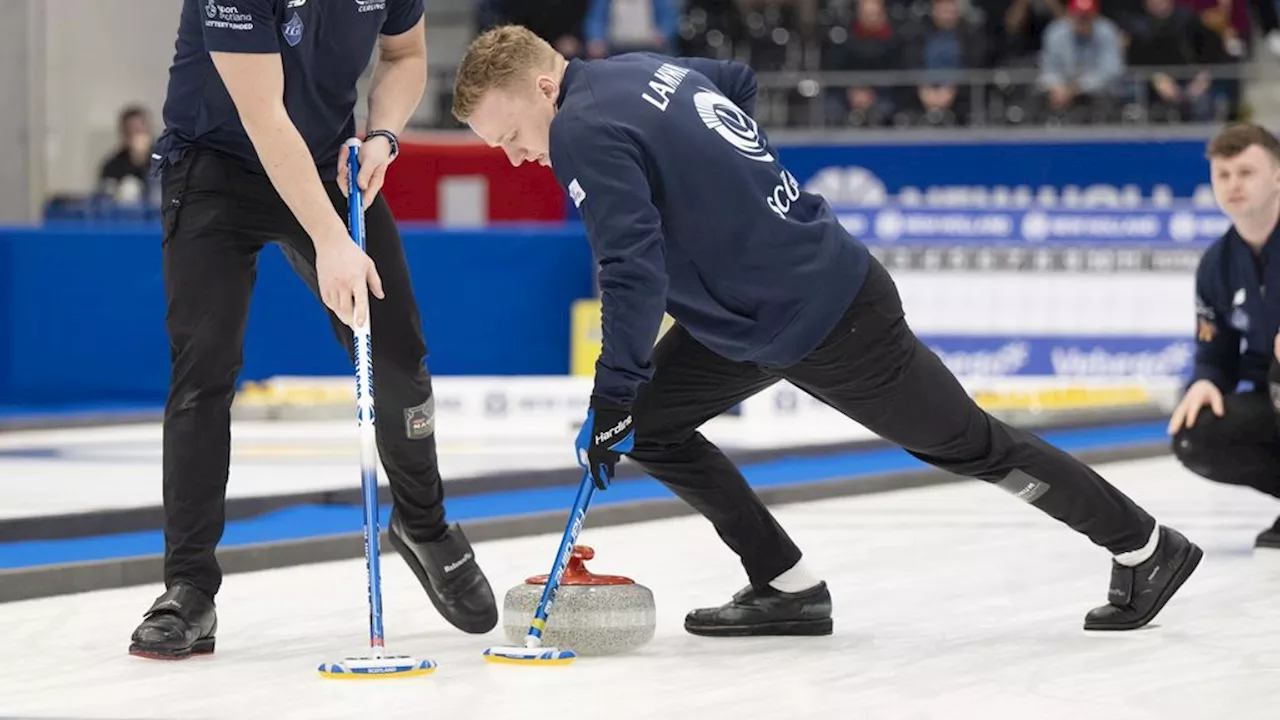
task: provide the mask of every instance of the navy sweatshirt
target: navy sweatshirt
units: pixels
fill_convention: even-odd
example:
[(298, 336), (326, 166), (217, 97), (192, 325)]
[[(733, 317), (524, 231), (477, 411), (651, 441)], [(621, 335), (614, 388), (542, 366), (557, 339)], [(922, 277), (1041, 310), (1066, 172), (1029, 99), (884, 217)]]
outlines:
[(597, 362), (594, 395), (629, 406), (639, 384), (652, 378), (651, 354), (665, 312), (702, 344), (723, 357), (774, 369), (796, 363), (814, 349), (834, 327), (860, 289), (869, 261), (868, 250), (845, 231), (822, 197), (802, 191), (753, 119), (757, 85), (752, 69), (735, 62), (634, 53), (595, 61), (572, 60), (566, 71), (550, 136), (551, 167), (582, 215), (596, 261), (602, 306), (602, 354)]
[(1272, 361), (1274, 339), (1280, 326), (1280, 227), (1275, 232), (1257, 255), (1233, 228), (1208, 248), (1200, 260), (1196, 276), (1197, 347), (1193, 380), (1210, 379), (1225, 393), (1233, 392), (1240, 382), (1250, 382), (1258, 389), (1265, 388), (1268, 371)]

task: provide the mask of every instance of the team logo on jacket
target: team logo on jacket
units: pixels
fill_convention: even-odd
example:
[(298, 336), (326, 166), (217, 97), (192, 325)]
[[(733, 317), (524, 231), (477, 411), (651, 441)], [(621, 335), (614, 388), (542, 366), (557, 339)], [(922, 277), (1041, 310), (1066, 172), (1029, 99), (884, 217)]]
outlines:
[(1246, 300), (1246, 292), (1244, 288), (1239, 288), (1233, 297), (1230, 321), (1231, 325), (1237, 330), (1243, 333), (1249, 331), (1250, 321), (1248, 313), (1244, 310), (1243, 306)]
[(694, 101), (698, 114), (706, 126), (715, 132), (745, 157), (760, 162), (773, 162), (774, 158), (767, 148), (756, 122), (726, 97), (713, 91), (704, 88), (695, 94)]
[(1200, 317), (1197, 321), (1197, 339), (1201, 342), (1212, 342), (1217, 334), (1217, 329), (1213, 322)]
[(302, 37), (304, 26), (297, 12), (295, 11), (289, 21), (281, 26), (283, 36), (290, 47), (296, 46), (300, 41)]
[(578, 180), (575, 177), (570, 183), (568, 187), (568, 191), (573, 202), (576, 208), (581, 207), (582, 203), (586, 198), (586, 192), (582, 189)]

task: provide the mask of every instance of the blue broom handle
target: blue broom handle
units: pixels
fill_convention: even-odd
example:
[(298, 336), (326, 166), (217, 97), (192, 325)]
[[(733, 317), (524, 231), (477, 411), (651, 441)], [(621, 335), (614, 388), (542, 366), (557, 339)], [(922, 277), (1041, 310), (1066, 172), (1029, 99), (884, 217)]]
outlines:
[(531, 645), (539, 643), (545, 628), (547, 619), (562, 577), (572, 556), (572, 552), (583, 526), (589, 505), (592, 499), (595, 488), (589, 469), (585, 473), (567, 523), (557, 555), (529, 631), (526, 644)]
[[(377, 487), (377, 464), (370, 319), (367, 313), (364, 324), (353, 331), (355, 348), (357, 420), (359, 434), (365, 537), (365, 550), (367, 567), (371, 647), (379, 652), (384, 646), (383, 612), (382, 607), (379, 544), (379, 511)], [(346, 141), (348, 174), (348, 218), (351, 236), (363, 252), (366, 248), (362, 192), (358, 185), (360, 140), (353, 138)]]

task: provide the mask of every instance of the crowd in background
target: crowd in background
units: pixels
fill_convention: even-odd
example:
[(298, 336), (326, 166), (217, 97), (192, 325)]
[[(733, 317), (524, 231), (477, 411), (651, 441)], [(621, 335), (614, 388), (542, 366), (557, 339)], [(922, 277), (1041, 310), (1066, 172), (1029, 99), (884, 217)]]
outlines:
[[(1239, 119), (1242, 110), (1238, 65), (1257, 51), (1280, 56), (1275, 0), (476, 0), (479, 29), (506, 22), (527, 25), (568, 56), (596, 58), (633, 49), (737, 59), (764, 73), (807, 74), (788, 85), (785, 74), (761, 87), (763, 123), (788, 127), (866, 127), (1145, 122), (1206, 122)], [(879, 72), (878, 77), (815, 83), (821, 72)]]
[[(762, 74), (756, 118), (769, 127), (841, 129), (885, 127), (1089, 124), (1123, 122), (1217, 122), (1242, 118), (1240, 66), (1256, 53), (1280, 59), (1280, 29), (1274, 0), (476, 0), (475, 31), (511, 22), (529, 27), (569, 57), (596, 58), (637, 50), (740, 60)], [(94, 197), (114, 205), (154, 206), (158, 188), (148, 169), (156, 120), (147, 108), (128, 106), (118, 116), (119, 145), (102, 159)], [(437, 107), (448, 108), (450, 82), (441, 82)], [(447, 112), (437, 113), (439, 127), (456, 126)], [(447, 79), (452, 68), (437, 65), (432, 69)]]

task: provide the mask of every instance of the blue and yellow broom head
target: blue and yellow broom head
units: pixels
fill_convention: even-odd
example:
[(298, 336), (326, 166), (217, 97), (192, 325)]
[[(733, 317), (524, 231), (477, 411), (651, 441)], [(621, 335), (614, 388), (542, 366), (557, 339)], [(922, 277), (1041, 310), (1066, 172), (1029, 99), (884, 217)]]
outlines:
[(321, 664), (318, 669), (322, 677), (333, 679), (382, 679), (426, 676), (434, 672), (437, 666), (434, 661), (406, 656), (389, 656), (383, 657), (365, 656), (363, 657), (350, 657), (338, 662)]

